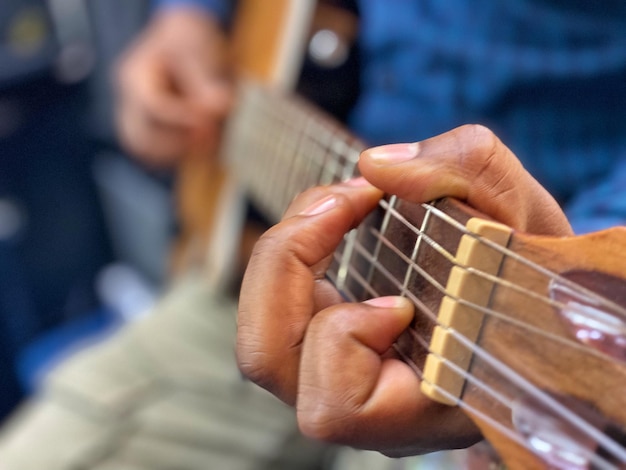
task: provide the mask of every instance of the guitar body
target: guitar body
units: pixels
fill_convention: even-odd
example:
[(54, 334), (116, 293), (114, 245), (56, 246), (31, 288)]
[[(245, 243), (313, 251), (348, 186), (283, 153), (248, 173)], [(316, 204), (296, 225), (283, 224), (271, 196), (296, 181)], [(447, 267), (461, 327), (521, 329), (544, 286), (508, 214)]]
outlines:
[[(463, 407), (511, 469), (626, 468), (626, 229), (617, 229), (581, 237), (555, 239), (521, 234), (487, 220), (459, 201), (445, 199), (426, 206), (410, 204), (392, 197), (386, 199), (358, 230), (350, 233), (339, 248), (327, 275), (347, 297), (355, 302), (382, 295), (405, 295), (415, 302), (417, 314), (413, 326), (398, 340), (397, 351), (422, 378), (422, 392), (446, 405)], [(326, 79), (314, 74), (301, 80), (304, 52), (317, 32), (330, 28), (351, 45), (356, 35), (355, 17), (302, 0), (267, 2), (243, 0), (234, 30), (234, 53), (242, 86), (239, 100), (225, 131), (222, 154), (234, 162), (228, 173), (220, 160), (197, 156), (188, 160), (178, 179), (182, 233), (177, 265), (199, 265), (218, 288), (231, 277), (249, 197), (271, 221), (277, 221), (292, 198), (305, 188), (353, 177), (363, 144), (343, 128), (338, 121), (285, 91), (302, 89), (319, 96)], [(334, 90), (330, 99), (321, 98), (341, 118), (355, 98), (355, 87), (350, 95)], [(335, 75), (345, 74), (333, 65)], [(344, 63), (352, 68), (354, 58)]]
[[(237, 76), (283, 92), (297, 92), (340, 120), (344, 119), (358, 96), (358, 76), (359, 58), (356, 46), (357, 22), (355, 5), (350, 1), (275, 0), (269, 8), (267, 3), (260, 0), (241, 0), (238, 4), (232, 31), (232, 54)], [(190, 268), (199, 269), (207, 276), (209, 282), (217, 287), (226, 286), (240, 270), (250, 250), (250, 245), (260, 233), (251, 223), (246, 231), (246, 218), (249, 208), (247, 198), (222, 161), (215, 155), (210, 156), (205, 149), (199, 149), (185, 159), (179, 170), (176, 187), (180, 230), (173, 256), (174, 272), (182, 272)], [(332, 57), (333, 50), (326, 51), (330, 56), (327, 60), (314, 57), (307, 50), (318, 33), (331, 32), (340, 42), (339, 57)]]

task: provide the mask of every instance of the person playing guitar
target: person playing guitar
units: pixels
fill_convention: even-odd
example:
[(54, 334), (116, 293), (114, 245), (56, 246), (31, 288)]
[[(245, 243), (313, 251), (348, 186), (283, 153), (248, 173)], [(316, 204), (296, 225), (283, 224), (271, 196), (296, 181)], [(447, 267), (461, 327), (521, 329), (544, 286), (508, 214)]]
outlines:
[[(503, 6), (473, 5), (471, 14), (464, 11), (464, 2), (438, 3), (450, 18), (465, 16), (465, 22), (456, 23), (461, 33), (450, 33), (451, 28), (429, 13), (428, 2), (408, 2), (391, 8), (383, 2), (357, 2), (361, 20), (358, 38), (362, 56), (361, 89), (356, 104), (348, 117), (348, 124), (362, 137), (373, 143), (423, 138), (440, 133), (470, 119), (487, 123), (522, 156), (522, 161), (564, 206), (577, 233), (605, 227), (625, 219), (605, 201), (594, 203), (595, 197), (608, 192), (619, 193), (621, 171), (623, 150), (616, 149), (613, 157), (604, 159), (604, 169), (583, 170), (590, 160), (581, 158), (576, 149), (589, 144), (575, 144), (571, 126), (584, 126), (590, 140), (600, 154), (606, 151), (604, 140), (594, 129), (598, 122), (586, 123), (584, 110), (574, 110), (572, 115), (554, 120), (544, 109), (572, 109), (574, 94), (581, 91), (599, 114), (607, 113), (613, 123), (619, 111), (606, 104), (594, 82), (617, 78), (602, 65), (601, 59), (593, 70), (579, 58), (586, 53), (568, 39), (578, 28), (566, 20), (574, 14), (593, 32), (611, 12), (617, 25), (623, 17), (621, 6), (613, 5), (584, 11), (573, 5), (536, 5), (531, 2), (519, 11)], [(169, 91), (169, 104), (188, 102), (189, 113), (177, 123), (169, 118), (185, 113), (166, 112), (165, 99), (158, 113), (150, 112), (149, 100), (123, 99), (122, 117), (134, 126), (144, 126), (142, 131), (123, 132), (131, 148), (151, 144), (141, 153), (158, 158), (158, 152), (183, 155), (201, 134), (210, 141), (217, 135), (213, 127), (222, 120), (232, 96), (222, 80), (224, 74), (223, 53), (206, 50), (200, 61), (189, 58), (194, 48), (224, 43), (220, 27), (227, 19), (228, 2), (206, 2), (214, 16), (206, 17), (194, 10), (164, 9), (153, 24), (154, 28), (131, 54), (122, 69), (121, 82), (126, 97), (139, 88), (140, 71), (147, 72), (147, 67), (131, 68), (145, 60), (168, 71), (169, 82), (144, 80), (144, 87), (151, 83), (152, 105), (160, 90), (162, 98)], [(553, 203), (545, 221), (539, 211), (527, 225), (510, 217), (523, 217), (527, 212), (517, 210), (518, 204), (493, 214), (479, 203), (474, 205), (493, 218), (518, 230), (548, 234), (564, 234), (564, 217)], [(490, 27), (509, 20), (511, 30), (532, 23), (534, 40), (520, 32), (510, 37), (482, 36)], [(444, 87), (434, 65), (438, 60), (447, 63), (459, 61), (464, 72), (455, 77), (452, 66), (446, 71), (456, 85)], [(199, 33), (186, 35), (185, 40), (195, 39), (199, 45), (179, 45), (182, 36), (172, 33), (183, 23)], [(537, 41), (538, 56), (527, 60), (525, 45), (530, 41)], [(595, 46), (610, 49), (620, 34), (611, 29), (605, 42)], [(178, 145), (178, 152), (156, 143), (175, 131), (177, 136), (168, 143)], [(551, 34), (555, 19), (563, 33), (562, 40), (542, 38)], [(584, 183), (590, 172), (598, 172), (598, 182), (590, 186)], [(570, 137), (552, 147), (553, 136), (566, 134)], [(483, 10), (489, 18), (484, 25), (471, 19), (481, 17)], [(507, 72), (483, 76), (485, 70), (494, 71), (500, 67)], [(561, 57), (560, 66), (550, 67), (551, 57)], [(559, 83), (559, 93), (549, 93), (556, 79)], [(593, 207), (606, 204), (610, 209), (594, 212)], [(455, 48), (453, 41), (461, 38), (467, 42)], [(203, 113), (204, 119), (191, 120), (189, 116)], [(430, 43), (438, 37), (442, 38), (437, 49)], [(190, 121), (206, 128), (191, 130)], [(467, 131), (457, 132), (474, 144)], [(402, 196), (414, 201), (417, 196), (401, 192)], [(472, 53), (481, 47), (485, 50), (484, 56)], [(405, 64), (413, 64), (410, 74), (405, 72)], [(201, 74), (218, 80), (199, 80)], [(151, 127), (156, 138), (146, 138)], [(599, 52), (596, 56), (608, 58), (611, 54)], [(545, 222), (549, 227), (536, 231)], [(397, 175), (401, 182), (409, 177)], [(614, 87), (608, 85), (601, 94)], [(211, 40), (200, 33), (214, 36)], [(568, 177), (561, 172), (566, 167)]]
[[(246, 83), (237, 92), (222, 78), (229, 75), (223, 28), (229, 20), (225, 1), (162, 1), (150, 25), (122, 60), (119, 76), (119, 120), (125, 145), (156, 165), (191, 160), (215, 147), (225, 115), (229, 114), (225, 145), (243, 151), (242, 171), (271, 215), (279, 214), (299, 190), (322, 183), (294, 200), (283, 220), (259, 242), (243, 285), (239, 319), (238, 362), (247, 375), (297, 409), (301, 429), (308, 435), (401, 456), (472, 444), (484, 435), (514, 468), (619, 468), (625, 461), (623, 443), (623, 372), (621, 284), (624, 279), (621, 232), (604, 232), (580, 239), (570, 234), (615, 225), (624, 221), (619, 190), (623, 190), (626, 115), (622, 87), (626, 63), (624, 3), (608, 1), (593, 7), (576, 2), (425, 0), (412, 2), (360, 1), (358, 33), (339, 34), (335, 39), (355, 39), (362, 50), (358, 98), (347, 118), (349, 127), (372, 146), (390, 142), (416, 142), (377, 147), (359, 155), (364, 145), (308, 106)], [(289, 412), (249, 382), (236, 382), (235, 362), (220, 349), (233, 333), (217, 291), (193, 303), (164, 302), (162, 312), (60, 371), (42, 401), (63, 410), (64, 420), (92, 430), (130, 421), (136, 431), (126, 448), (113, 438), (116, 429), (93, 438), (104, 445), (74, 453), (74, 466), (99, 458), (127, 458), (158, 465), (172, 458), (159, 443), (203, 442), (175, 455), (188, 468), (206, 468), (220, 453), (212, 448), (220, 441), (202, 424), (219, 422), (219, 403), (231, 410), (243, 424), (230, 458), (267, 462), (265, 451), (293, 430)], [(33, 408), (0, 446), (3, 455), (24, 459), (29, 427), (42, 423), (42, 406)], [(336, 258), (327, 260), (346, 232), (372, 210), (375, 221), (355, 236), (348, 235)], [(306, 38), (282, 41), (313, 53), (320, 30), (299, 27)], [(71, 433), (49, 433), (57, 444), (48, 455), (72, 449)], [(78, 394), (85, 408), (70, 410), (57, 399)], [(529, 169), (490, 131), (481, 125), (457, 126), (471, 121), (490, 125)], [(268, 13), (268, 2), (255, 2), (249, 11)], [(262, 409), (276, 420), (256, 420), (252, 410)], [(201, 273), (191, 271), (189, 278), (206, 290)], [(242, 23), (232, 31), (254, 31), (256, 23)], [(261, 435), (271, 441), (263, 450), (253, 447)], [(319, 177), (303, 186), (302, 169)], [(295, 462), (283, 467), (270, 459), (265, 468), (297, 468)], [(290, 133), (273, 134), (274, 119)], [(141, 392), (162, 398), (147, 405)], [(110, 388), (110, 402), (94, 399)], [(99, 412), (115, 419), (92, 422)], [(248, 128), (257, 131), (251, 140), (243, 137)], [(181, 298), (198, 291), (178, 289)], [(338, 291), (323, 279), (333, 276)], [(75, 379), (97, 376), (95, 383)], [(243, 436), (258, 429), (257, 439)], [(432, 262), (440, 254), (447, 264)], [(279, 431), (267, 432), (270, 421)], [(304, 2), (293, 2), (301, 13)]]

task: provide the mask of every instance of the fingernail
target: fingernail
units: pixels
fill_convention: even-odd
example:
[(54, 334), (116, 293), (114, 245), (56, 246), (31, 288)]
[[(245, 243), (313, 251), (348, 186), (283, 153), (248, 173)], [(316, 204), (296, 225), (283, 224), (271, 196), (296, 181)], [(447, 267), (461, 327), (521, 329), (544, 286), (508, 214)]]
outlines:
[(370, 158), (381, 163), (396, 163), (406, 161), (415, 158), (419, 152), (419, 143), (406, 143), (385, 145), (369, 149), (364, 152)]
[(314, 203), (304, 210), (300, 212), (300, 215), (304, 215), (308, 216), (317, 215), (328, 211), (335, 207), (337, 203), (336, 196), (330, 195)]
[(367, 300), (362, 303), (381, 308), (398, 308), (407, 306), (409, 302), (407, 298), (399, 296), (388, 296), (384, 297), (380, 297)]
[(363, 177), (356, 177), (354, 178), (353, 178), (343, 182), (344, 185), (355, 187), (362, 187), (371, 186), (371, 184)]

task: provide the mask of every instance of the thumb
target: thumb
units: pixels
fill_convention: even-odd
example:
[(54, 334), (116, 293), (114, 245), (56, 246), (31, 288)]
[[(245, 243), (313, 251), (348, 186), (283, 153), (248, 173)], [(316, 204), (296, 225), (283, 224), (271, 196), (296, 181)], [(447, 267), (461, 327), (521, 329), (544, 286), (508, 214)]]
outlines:
[(414, 202), (425, 202), (447, 196), (458, 198), (487, 215), (516, 229), (538, 234), (555, 235), (571, 235), (571, 228), (559, 206), (549, 193), (527, 172), (514, 154), (487, 128), (477, 125), (466, 125), (418, 143), (383, 146), (367, 150), (362, 154), (359, 164), (360, 171), (371, 183), (385, 191)]

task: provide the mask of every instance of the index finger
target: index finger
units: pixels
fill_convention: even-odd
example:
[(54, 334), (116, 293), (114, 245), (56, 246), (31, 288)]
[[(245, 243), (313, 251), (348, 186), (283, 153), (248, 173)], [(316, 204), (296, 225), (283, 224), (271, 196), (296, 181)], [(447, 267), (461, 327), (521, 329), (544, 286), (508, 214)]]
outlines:
[(294, 201), (284, 220), (265, 233), (256, 245), (244, 276), (239, 303), (237, 353), (240, 368), (245, 375), (289, 404), (295, 403), (301, 346), (308, 323), (318, 309), (319, 302), (329, 303), (341, 301), (338, 293), (323, 281), (323, 272), (317, 269), (318, 265), (332, 254), (348, 230), (358, 224), (377, 203), (382, 193), (361, 179), (351, 183), (315, 188), (304, 193)]

